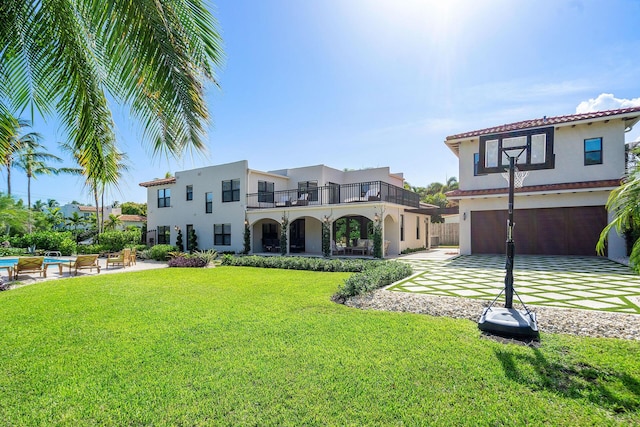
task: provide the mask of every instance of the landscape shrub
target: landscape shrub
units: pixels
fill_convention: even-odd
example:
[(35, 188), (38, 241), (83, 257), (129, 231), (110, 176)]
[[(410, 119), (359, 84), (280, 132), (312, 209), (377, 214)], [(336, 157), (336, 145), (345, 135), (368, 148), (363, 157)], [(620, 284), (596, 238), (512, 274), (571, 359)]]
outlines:
[(165, 244), (158, 244), (145, 251), (145, 255), (149, 258), (158, 261), (166, 261), (169, 257), (169, 252), (176, 251), (177, 249), (176, 247), (171, 245)]
[(15, 236), (8, 239), (12, 247), (27, 248), (35, 246), (36, 249), (47, 251), (54, 250), (59, 251), (64, 255), (70, 255), (76, 251), (76, 246), (75, 241), (72, 236), (71, 232), (45, 231), (40, 231), (24, 235), (22, 236)]
[(359, 259), (350, 260), (342, 259), (326, 259), (320, 258), (298, 257), (262, 256), (253, 255), (251, 256), (243, 256), (223, 255), (222, 260), (222, 265), (229, 266), (243, 266), (265, 268), (273, 268), (314, 271), (343, 272), (360, 272), (371, 267), (368, 265), (378, 263), (381, 261), (371, 261)]
[(377, 262), (374, 267), (360, 273), (356, 273), (345, 280), (344, 284), (340, 286), (337, 292), (332, 298), (334, 301), (343, 303), (346, 298), (365, 293), (388, 285), (411, 275), (413, 271), (409, 265), (393, 261)]
[(187, 254), (182, 254), (171, 258), (168, 262), (169, 267), (198, 267), (202, 268), (207, 266), (209, 263), (207, 259), (203, 257), (195, 255)]
[(0, 257), (9, 256), (20, 256), (25, 254), (26, 252), (24, 248), (19, 248), (7, 247), (9, 248), (0, 247)]
[(98, 244), (93, 244), (89, 245), (77, 245), (77, 253), (80, 254), (101, 254), (107, 252), (108, 252), (108, 250), (104, 245)]
[(141, 234), (139, 230), (134, 230), (132, 231), (108, 231), (99, 235), (99, 244), (103, 245), (103, 246), (107, 252), (115, 252), (120, 251), (126, 247), (128, 247), (139, 244), (141, 240)]

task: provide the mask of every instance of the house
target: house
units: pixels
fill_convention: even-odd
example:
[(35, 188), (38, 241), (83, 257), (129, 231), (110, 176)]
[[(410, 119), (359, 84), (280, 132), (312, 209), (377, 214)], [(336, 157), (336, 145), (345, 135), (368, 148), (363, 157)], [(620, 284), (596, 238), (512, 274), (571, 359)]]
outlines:
[(288, 222), (286, 253), (322, 254), (322, 239), (323, 223), (329, 226), (332, 246), (341, 253), (368, 254), (370, 250), (368, 239), (373, 221), (380, 221), (387, 254), (399, 254), (403, 249), (429, 246), (429, 207), (420, 203), (419, 194), (403, 189), (404, 179), (402, 174), (391, 173), (387, 167), (349, 171), (343, 171), (320, 165), (270, 171), (266, 172), (250, 169), (247, 160), (177, 172), (174, 177), (139, 183), (147, 188), (148, 220), (147, 242), (175, 244), (178, 231), (182, 231), (184, 244), (191, 230), (196, 232), (198, 249), (243, 252), (245, 227), (250, 230), (251, 253), (280, 252), (280, 237), (283, 223)]
[[(65, 220), (69, 219), (73, 217), (74, 212), (84, 219), (84, 222), (75, 226), (79, 229), (85, 230), (90, 228), (96, 224), (89, 219), (96, 214), (96, 210), (95, 206), (90, 206), (74, 204), (67, 204), (60, 207), (61, 211)], [(108, 205), (110, 206), (104, 206), (104, 213), (105, 221), (109, 221), (109, 216), (112, 215), (117, 216), (121, 223), (117, 227), (118, 230), (124, 230), (132, 225), (141, 229), (146, 222), (146, 217), (138, 215), (131, 215), (121, 214), (121, 207), (115, 207)], [(100, 208), (99, 215), (101, 216), (103, 211)]]
[[(618, 186), (625, 173), (627, 154), (625, 135), (640, 119), (640, 107), (535, 119), (452, 135), (446, 138), (445, 143), (459, 159), (459, 189), (448, 193), (447, 198), (459, 201), (460, 217), (460, 253), (465, 254), (505, 253), (508, 183), (503, 175), (509, 164), (503, 150), (512, 147), (522, 147), (521, 154), (516, 163), (518, 170), (527, 174), (522, 187), (515, 190), (514, 237), (517, 254), (570, 255), (596, 255), (595, 246), (601, 231), (612, 217), (605, 207), (610, 192)], [(626, 255), (626, 245), (623, 237), (612, 231), (608, 237), (608, 256), (613, 259)]]

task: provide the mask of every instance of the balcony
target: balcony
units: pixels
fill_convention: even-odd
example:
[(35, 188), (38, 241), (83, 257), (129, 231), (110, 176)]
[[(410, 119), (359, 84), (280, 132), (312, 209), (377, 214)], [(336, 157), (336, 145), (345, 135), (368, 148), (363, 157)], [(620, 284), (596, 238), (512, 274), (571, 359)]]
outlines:
[(320, 187), (310, 187), (303, 189), (282, 190), (271, 192), (252, 193), (247, 195), (247, 208), (252, 209), (260, 209), (286, 207), (318, 206), (351, 203), (374, 202), (387, 202), (415, 208), (419, 208), (420, 198), (418, 194), (382, 181), (371, 181), (367, 182), (348, 184), (332, 184)]

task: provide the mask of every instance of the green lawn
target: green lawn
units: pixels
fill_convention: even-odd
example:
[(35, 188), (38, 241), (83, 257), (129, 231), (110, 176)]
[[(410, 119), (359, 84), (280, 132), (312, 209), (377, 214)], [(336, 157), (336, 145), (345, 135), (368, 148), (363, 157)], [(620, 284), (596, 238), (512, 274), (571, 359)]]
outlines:
[(0, 294), (0, 425), (356, 425), (640, 425), (640, 342), (605, 339), (584, 339), (543, 333), (540, 348), (501, 343), (481, 337), (474, 322), (410, 314), (361, 311), (332, 303), (329, 298), (348, 274), (226, 267), (211, 269), (168, 269), (49, 281)]

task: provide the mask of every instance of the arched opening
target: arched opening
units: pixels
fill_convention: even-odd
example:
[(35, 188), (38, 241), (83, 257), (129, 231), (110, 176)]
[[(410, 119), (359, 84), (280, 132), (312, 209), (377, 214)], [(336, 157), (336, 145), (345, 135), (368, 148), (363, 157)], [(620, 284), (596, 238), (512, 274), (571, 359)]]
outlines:
[(373, 239), (373, 223), (368, 217), (357, 215), (352, 215), (348, 216), (344, 216), (334, 221), (332, 234), (336, 243), (343, 247), (348, 248), (360, 246), (358, 240), (369, 239)]

